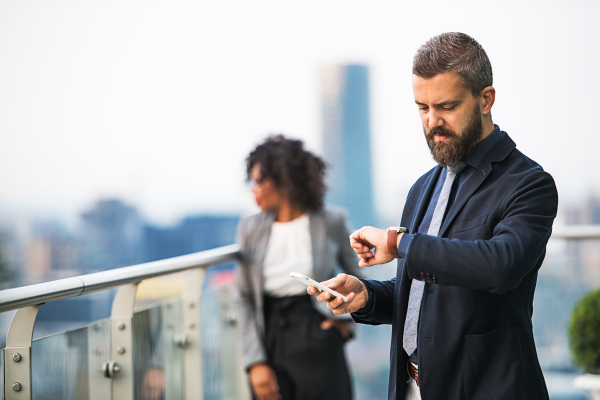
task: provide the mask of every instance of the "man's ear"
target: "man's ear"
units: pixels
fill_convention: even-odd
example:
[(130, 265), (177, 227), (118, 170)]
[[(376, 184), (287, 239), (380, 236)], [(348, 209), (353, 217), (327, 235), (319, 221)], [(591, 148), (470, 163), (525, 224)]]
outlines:
[(481, 95), (481, 110), (483, 115), (489, 115), (495, 101), (495, 90), (492, 86), (488, 86), (482, 90)]

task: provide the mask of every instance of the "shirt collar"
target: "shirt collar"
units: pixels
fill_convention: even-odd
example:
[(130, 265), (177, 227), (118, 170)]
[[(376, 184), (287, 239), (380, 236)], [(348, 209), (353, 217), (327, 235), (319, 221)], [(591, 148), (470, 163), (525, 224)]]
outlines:
[(503, 133), (498, 126), (499, 125), (494, 125), (495, 128), (490, 135), (478, 143), (468, 156), (467, 156), (462, 160), (468, 165), (477, 168), (490, 151), (498, 141), (503, 135)]

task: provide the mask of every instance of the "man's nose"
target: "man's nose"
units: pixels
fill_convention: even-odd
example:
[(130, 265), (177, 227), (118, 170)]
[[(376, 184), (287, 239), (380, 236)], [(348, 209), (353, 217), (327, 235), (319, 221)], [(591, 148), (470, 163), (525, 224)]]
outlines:
[(443, 126), (444, 122), (440, 114), (433, 110), (429, 110), (431, 111), (428, 113), (428, 123), (429, 129), (440, 126)]

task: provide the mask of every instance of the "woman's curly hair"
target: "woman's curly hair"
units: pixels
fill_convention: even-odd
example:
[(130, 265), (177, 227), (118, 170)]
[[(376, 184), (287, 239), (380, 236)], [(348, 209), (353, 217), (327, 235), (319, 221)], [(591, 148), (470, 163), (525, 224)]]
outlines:
[(260, 165), (260, 180), (270, 179), (275, 187), (293, 203), (308, 211), (317, 211), (322, 209), (326, 190), (324, 179), (326, 164), (321, 158), (304, 149), (304, 143), (300, 140), (289, 139), (280, 134), (269, 137), (252, 151), (246, 159), (247, 179), (251, 180), (251, 171), (256, 164)]

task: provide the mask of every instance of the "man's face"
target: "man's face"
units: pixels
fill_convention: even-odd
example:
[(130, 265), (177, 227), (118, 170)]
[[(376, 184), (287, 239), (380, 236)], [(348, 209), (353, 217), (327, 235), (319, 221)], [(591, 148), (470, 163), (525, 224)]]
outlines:
[(415, 101), (418, 106), (426, 139), (434, 160), (442, 166), (453, 166), (462, 160), (475, 146), (481, 140), (483, 133), (483, 126), (480, 99), (475, 98), (470, 91), (462, 84), (458, 75), (453, 73), (444, 73), (428, 79), (423, 78), (413, 75), (413, 88)]

